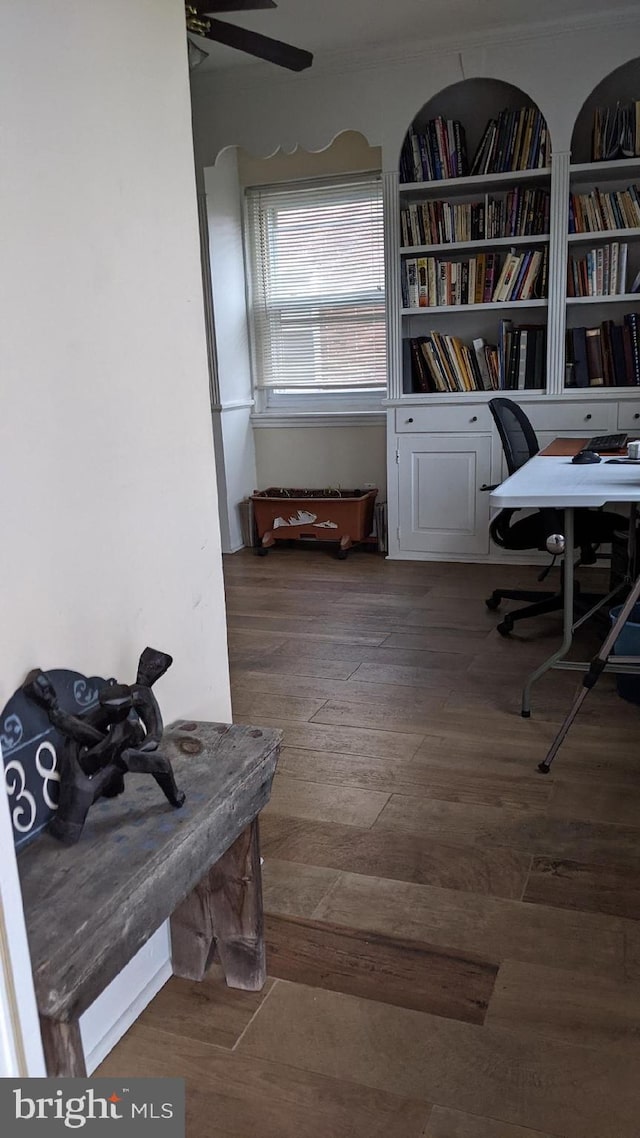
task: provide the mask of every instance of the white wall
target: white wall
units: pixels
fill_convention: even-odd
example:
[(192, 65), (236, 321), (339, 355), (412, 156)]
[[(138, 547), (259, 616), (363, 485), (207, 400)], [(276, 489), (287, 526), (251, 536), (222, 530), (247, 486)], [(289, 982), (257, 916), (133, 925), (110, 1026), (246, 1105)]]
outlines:
[(386, 431), (384, 426), (325, 427), (288, 427), (255, 429), (256, 460), (259, 489), (265, 489), (270, 486), (322, 488), (362, 488), (369, 483), (379, 488), (381, 498), (386, 497)]
[(253, 435), (251, 427), (252, 391), (243, 252), (242, 215), (236, 148), (231, 148), (221, 154), (215, 166), (205, 171), (204, 182), (206, 195), (211, 282), (216, 338), (217, 402), (213, 410), (214, 430), (218, 455), (221, 533), (224, 552), (233, 552), (243, 545), (238, 503), (256, 488), (256, 471)]
[(227, 720), (230, 716), (225, 620), (202, 299), (183, 8), (179, 0), (6, 0), (0, 7), (0, 96), (3, 124), (0, 212), (2, 219), (0, 372), (3, 386), (0, 425), (0, 500), (4, 540), (0, 624), (3, 633), (0, 669), (0, 706), (34, 665), (71, 667), (91, 672), (133, 677), (139, 650), (148, 644), (170, 651), (176, 661), (157, 689), (166, 720), (180, 715)]
[[(227, 362), (224, 368), (230, 386), (225, 397), (231, 398), (234, 381), (240, 398), (245, 393), (244, 350), (242, 336), (246, 334), (246, 321), (239, 316), (240, 291), (236, 283), (237, 266), (242, 264), (242, 248), (235, 239), (241, 223), (238, 203), (245, 187), (287, 181), (381, 169), (380, 148), (372, 148), (360, 133), (345, 130), (323, 151), (312, 153), (299, 148), (290, 154), (279, 152), (268, 158), (254, 158), (244, 150), (228, 149), (219, 156), (215, 166), (205, 171), (209, 205), (212, 274), (221, 384), (221, 404), (224, 410), (222, 341)], [(318, 487), (337, 486), (357, 488), (368, 482), (379, 487), (384, 494), (386, 479), (385, 426), (381, 423), (371, 427), (360, 425), (278, 425), (254, 430), (254, 452), (247, 457), (241, 409), (235, 415), (237, 439), (234, 447), (225, 444), (225, 472), (238, 485), (243, 461), (246, 468), (251, 465), (256, 487), (263, 489), (271, 485)]]

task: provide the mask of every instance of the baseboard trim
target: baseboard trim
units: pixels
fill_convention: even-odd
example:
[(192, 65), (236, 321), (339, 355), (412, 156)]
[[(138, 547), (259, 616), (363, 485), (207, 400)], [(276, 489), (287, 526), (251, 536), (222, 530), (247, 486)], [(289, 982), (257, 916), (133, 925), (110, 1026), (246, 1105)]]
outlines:
[(85, 1057), (88, 1076), (91, 1075), (129, 1029), (145, 1008), (158, 993), (172, 976), (172, 968), (170, 959), (166, 959), (160, 966), (145, 986), (126, 1009), (108, 1029)]

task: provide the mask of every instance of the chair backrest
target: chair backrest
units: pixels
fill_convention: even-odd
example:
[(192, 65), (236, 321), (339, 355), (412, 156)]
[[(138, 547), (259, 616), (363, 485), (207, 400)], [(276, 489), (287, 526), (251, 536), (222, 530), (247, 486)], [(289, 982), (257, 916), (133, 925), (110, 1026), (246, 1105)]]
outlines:
[(489, 401), (489, 407), (495, 421), (501, 440), (507, 464), (508, 471), (510, 475), (520, 468), (532, 457), (539, 452), (540, 447), (534, 430), (526, 414), (518, 404), (508, 398), (496, 397)]

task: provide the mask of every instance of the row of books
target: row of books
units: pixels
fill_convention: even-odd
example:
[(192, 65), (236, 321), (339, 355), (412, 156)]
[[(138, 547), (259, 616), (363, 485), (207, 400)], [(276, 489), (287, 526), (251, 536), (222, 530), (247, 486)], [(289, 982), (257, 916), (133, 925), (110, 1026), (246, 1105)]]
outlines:
[(530, 106), (512, 110), (506, 109), (488, 122), (470, 167), (468, 162), (465, 130), (460, 121), (439, 116), (430, 120), (420, 129), (410, 126), (403, 143), (400, 160), (400, 179), (401, 183), (428, 182), (477, 174), (495, 173), (548, 167), (550, 155), (549, 137), (545, 120), (537, 108)]
[(566, 385), (575, 387), (640, 385), (640, 312), (625, 314), (622, 324), (616, 324), (612, 321), (606, 321), (596, 327), (581, 327), (569, 329), (567, 333), (567, 374)]
[(640, 99), (628, 102), (619, 102), (615, 107), (595, 109), (592, 139), (592, 161), (609, 161), (640, 156)]
[(606, 192), (595, 188), (588, 194), (571, 194), (569, 209), (569, 231), (573, 233), (590, 232), (598, 232), (608, 230), (640, 227), (640, 186), (631, 185), (625, 190)]
[(531, 249), (518, 253), (514, 249), (505, 255), (490, 252), (479, 254), (473, 258), (457, 261), (445, 261), (434, 257), (408, 258), (403, 261), (401, 275), (402, 306), (406, 309), (499, 302), (521, 301), (545, 296), (548, 271), (548, 245), (542, 250)]
[(530, 106), (512, 110), (502, 110), (497, 118), (489, 121), (471, 166), (471, 174), (483, 174), (542, 168), (549, 165), (550, 157), (549, 135), (544, 118), (536, 107)]
[(493, 239), (502, 237), (537, 236), (549, 233), (549, 191), (541, 189), (532, 189), (518, 186), (501, 197), (486, 195), (481, 199), (464, 203), (453, 203), (443, 199), (411, 204), (401, 210), (401, 241), (403, 246), (414, 246)]
[(470, 347), (460, 338), (432, 331), (427, 335), (403, 341), (404, 358), (404, 375), (410, 377), (410, 392), (431, 393), (444, 393), (465, 391), (542, 389), (544, 384), (546, 349), (546, 327), (539, 325), (514, 326), (510, 320), (500, 321), (498, 345), (487, 344), (483, 338), (476, 338)]
[[(568, 263), (567, 295), (572, 297), (591, 296), (608, 296), (625, 294), (626, 290), (628, 243), (612, 242), (589, 250), (584, 255), (570, 257)], [(634, 282), (632, 291), (636, 291), (640, 284), (640, 274)]]
[(423, 130), (417, 130), (411, 125), (404, 139), (400, 160), (400, 181), (405, 183), (440, 180), (464, 176), (468, 175), (468, 164), (464, 126), (457, 120), (447, 120), (442, 115), (428, 121)]

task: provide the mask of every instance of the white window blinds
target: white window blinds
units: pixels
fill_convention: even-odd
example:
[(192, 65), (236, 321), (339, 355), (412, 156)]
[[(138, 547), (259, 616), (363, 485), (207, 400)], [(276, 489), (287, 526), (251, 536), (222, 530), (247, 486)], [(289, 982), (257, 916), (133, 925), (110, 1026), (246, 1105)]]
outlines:
[(379, 388), (386, 386), (383, 225), (382, 193), (380, 176), (371, 174), (347, 179), (253, 188), (247, 191), (249, 260), (255, 377), (256, 387), (298, 392)]

